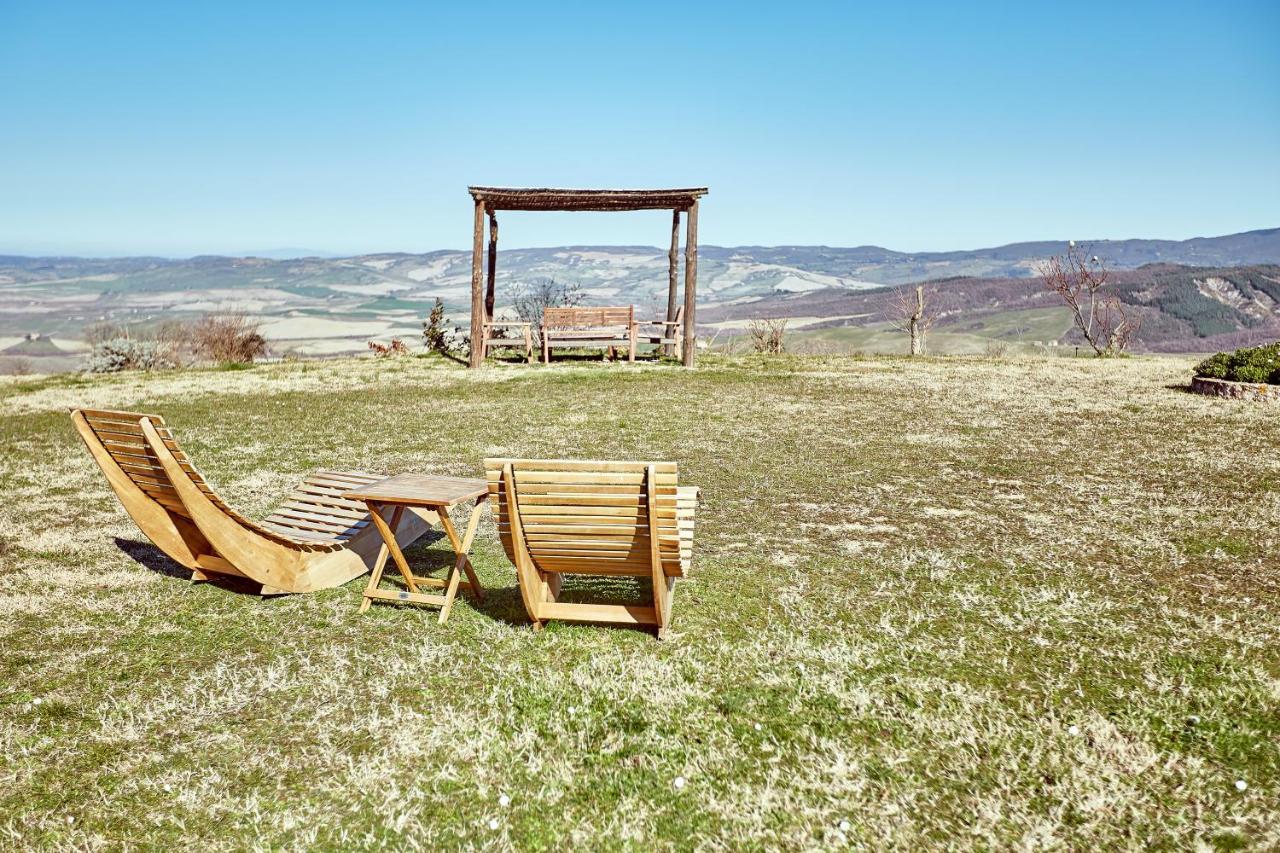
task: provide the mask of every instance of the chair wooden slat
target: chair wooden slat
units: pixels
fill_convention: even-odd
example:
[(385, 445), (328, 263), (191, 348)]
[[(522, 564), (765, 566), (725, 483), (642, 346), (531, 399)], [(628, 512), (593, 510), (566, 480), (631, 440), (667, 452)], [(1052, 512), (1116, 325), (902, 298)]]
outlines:
[[(536, 626), (548, 618), (653, 624), (663, 637), (669, 626), (672, 583), (689, 571), (697, 489), (678, 486), (678, 465), (670, 462), (492, 459), (485, 459), (486, 478), (499, 537), (507, 556), (516, 565), (526, 609)], [(556, 600), (561, 574), (596, 574), (652, 578), (654, 607), (605, 610), (599, 605), (561, 603)]]

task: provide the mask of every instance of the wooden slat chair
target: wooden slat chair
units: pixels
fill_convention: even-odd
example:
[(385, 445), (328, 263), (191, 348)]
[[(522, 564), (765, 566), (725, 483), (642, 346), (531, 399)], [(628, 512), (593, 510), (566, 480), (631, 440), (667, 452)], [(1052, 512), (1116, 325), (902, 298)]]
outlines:
[(637, 333), (637, 342), (656, 345), (658, 353), (666, 348), (669, 354), (680, 355), (683, 345), (682, 329), (683, 325), (683, 306), (679, 306), (673, 320), (664, 319), (649, 321), (639, 321), (637, 325), (649, 327)]
[(628, 350), (628, 361), (635, 362), (637, 331), (633, 305), (607, 307), (544, 307), (540, 331), (543, 361), (549, 364), (553, 348), (602, 348), (606, 354), (612, 354), (617, 347), (626, 346)]
[[(123, 506), (144, 534), (167, 555), (193, 572), (192, 581), (207, 580), (210, 573), (245, 577), (261, 585), (262, 595), (304, 592), (338, 586), (368, 571), (383, 544), (362, 503), (341, 497), (342, 492), (383, 478), (363, 472), (323, 471), (308, 477), (273, 514), (256, 523), (228, 507), (189, 460), (160, 416), (133, 412), (80, 409), (72, 412), (74, 425)], [(397, 541), (406, 546), (424, 534), (430, 525), (420, 515), (405, 512), (397, 531)]]
[[(531, 324), (527, 322), (502, 320), (488, 320), (482, 323), (482, 331), (481, 360), (486, 359), (491, 349), (499, 347), (522, 347), (525, 352), (526, 362), (533, 364), (533, 352)], [(521, 337), (500, 337), (495, 335), (496, 331), (501, 329), (505, 331), (516, 330), (520, 331)]]
[[(677, 486), (677, 465), (673, 462), (630, 462), (535, 460), (491, 458), (484, 461), (499, 536), (508, 557), (516, 567), (522, 599), (536, 630), (548, 619), (655, 626), (661, 639), (669, 630), (675, 578), (686, 576), (690, 568), (697, 488)], [(569, 603), (559, 601), (562, 574), (592, 574), (647, 577), (653, 582), (652, 606)]]

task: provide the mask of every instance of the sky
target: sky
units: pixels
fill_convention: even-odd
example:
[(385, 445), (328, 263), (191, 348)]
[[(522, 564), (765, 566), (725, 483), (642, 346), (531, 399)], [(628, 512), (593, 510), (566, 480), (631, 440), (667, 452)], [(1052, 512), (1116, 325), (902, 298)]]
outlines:
[[(293, 248), (339, 254), (469, 247), (472, 215), (467, 185), (711, 188), (701, 207), (700, 242), (718, 245), (880, 245), (904, 251), (974, 248), (1032, 239), (1185, 238), (1280, 226), (1280, 2), (970, 3), (531, 3), (115, 3), (0, 0), (0, 253), (85, 255), (238, 253)], [(508, 213), (501, 218), (503, 246), (666, 245), (668, 212), (572, 214)]]

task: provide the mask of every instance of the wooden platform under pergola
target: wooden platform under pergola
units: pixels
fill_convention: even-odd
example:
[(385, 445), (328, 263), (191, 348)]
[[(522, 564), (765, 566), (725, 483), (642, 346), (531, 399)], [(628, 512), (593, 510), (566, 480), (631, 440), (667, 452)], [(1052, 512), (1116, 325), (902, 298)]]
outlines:
[[(669, 287), (666, 320), (674, 321), (677, 311), (677, 272), (680, 216), (687, 211), (683, 303), (683, 364), (690, 367), (694, 365), (697, 258), (697, 227), (699, 199), (708, 193), (708, 188), (655, 189), (645, 190), (510, 188), (472, 186), (468, 188), (475, 205), (473, 239), (470, 367), (481, 366), (484, 323), (493, 319), (498, 231), (496, 213), (500, 210), (538, 211), (628, 211), (669, 209), (673, 211), (669, 260)], [(483, 233), (486, 214), (489, 222), (487, 285), (485, 281)]]

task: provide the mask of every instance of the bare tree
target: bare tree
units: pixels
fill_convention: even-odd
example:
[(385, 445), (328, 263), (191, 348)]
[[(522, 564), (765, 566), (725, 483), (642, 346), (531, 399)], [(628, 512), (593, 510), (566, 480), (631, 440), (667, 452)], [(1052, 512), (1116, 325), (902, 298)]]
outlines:
[(1039, 265), (1038, 271), (1046, 288), (1057, 295), (1071, 310), (1076, 328), (1099, 357), (1111, 357), (1125, 351), (1140, 329), (1140, 318), (1131, 314), (1122, 301), (1112, 293), (1102, 293), (1108, 279), (1108, 270), (1097, 255), (1090, 256), (1073, 241), (1069, 241), (1066, 256), (1054, 256)]
[(512, 308), (520, 321), (531, 324), (536, 347), (541, 347), (541, 327), (544, 309), (550, 307), (576, 307), (582, 299), (580, 287), (577, 283), (563, 285), (557, 283), (555, 279), (538, 279), (530, 284), (521, 285), (516, 288), (512, 302)]
[(936, 314), (927, 310), (924, 285), (917, 285), (913, 291), (906, 288), (899, 288), (892, 292), (888, 309), (889, 321), (894, 328), (910, 335), (910, 356), (925, 354), (927, 334), (936, 320)]

